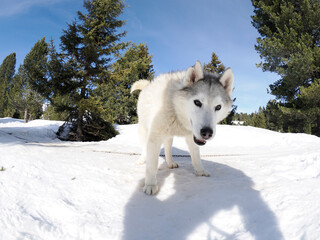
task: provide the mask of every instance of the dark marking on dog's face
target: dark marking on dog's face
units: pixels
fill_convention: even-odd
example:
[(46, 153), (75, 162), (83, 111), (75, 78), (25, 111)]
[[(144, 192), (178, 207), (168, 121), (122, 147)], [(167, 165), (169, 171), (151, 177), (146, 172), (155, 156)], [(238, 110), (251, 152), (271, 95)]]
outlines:
[[(206, 141), (211, 139), (215, 136), (216, 130), (216, 124), (224, 118), (226, 117), (229, 112), (232, 105), (232, 101), (228, 93), (225, 88), (220, 81), (221, 76), (215, 74), (204, 72), (204, 75), (202, 79), (200, 79), (192, 84), (184, 87), (181, 91), (183, 91), (188, 107), (187, 107), (190, 120), (194, 137), (194, 141), (197, 145), (201, 146), (205, 145)], [(204, 134), (202, 129), (210, 129), (210, 134)]]

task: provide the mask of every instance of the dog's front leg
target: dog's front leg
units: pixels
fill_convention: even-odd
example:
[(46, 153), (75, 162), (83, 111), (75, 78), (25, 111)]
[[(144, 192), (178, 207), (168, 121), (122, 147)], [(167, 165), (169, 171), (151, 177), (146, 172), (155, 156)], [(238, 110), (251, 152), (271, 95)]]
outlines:
[(162, 142), (160, 137), (156, 135), (154, 136), (150, 135), (146, 144), (146, 170), (145, 185), (143, 189), (144, 192), (149, 195), (153, 195), (157, 193), (158, 191), (157, 181), (156, 177), (158, 166), (158, 161), (160, 150), (161, 144)]
[(195, 174), (198, 176), (205, 176), (209, 177), (210, 175), (211, 174), (206, 171), (205, 171), (201, 162), (200, 155), (199, 147), (195, 144), (193, 139), (193, 135), (191, 135), (186, 137), (186, 141), (190, 152), (193, 168), (194, 166)]
[(165, 158), (169, 168), (171, 169), (174, 168), (178, 168), (178, 164), (177, 163), (173, 161), (172, 154), (172, 147), (173, 139), (174, 138), (171, 137), (167, 138), (164, 142), (165, 154)]

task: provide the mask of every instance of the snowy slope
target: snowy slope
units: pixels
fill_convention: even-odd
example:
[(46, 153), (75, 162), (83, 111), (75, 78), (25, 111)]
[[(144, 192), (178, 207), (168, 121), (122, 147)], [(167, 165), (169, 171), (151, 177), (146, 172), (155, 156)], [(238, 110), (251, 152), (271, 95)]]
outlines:
[(155, 196), (147, 196), (142, 191), (144, 176), (144, 166), (134, 165), (140, 151), (136, 125), (119, 126), (120, 135), (108, 141), (87, 143), (62, 142), (55, 138), (54, 133), (62, 123), (58, 122), (38, 120), (25, 124), (19, 120), (5, 118), (0, 120), (0, 191), (0, 240), (25, 239), (39, 240), (62, 239), (132, 239), (136, 240), (145, 239), (264, 239), (268, 240), (287, 239), (320, 239), (320, 138), (303, 134), (284, 134), (250, 127), (232, 126), (218, 126), (216, 138), (200, 149), (205, 168), (211, 173), (211, 178), (194, 176), (184, 139), (175, 138), (173, 152), (180, 168), (172, 170), (168, 169), (162, 157), (159, 164), (158, 179), (161, 191)]

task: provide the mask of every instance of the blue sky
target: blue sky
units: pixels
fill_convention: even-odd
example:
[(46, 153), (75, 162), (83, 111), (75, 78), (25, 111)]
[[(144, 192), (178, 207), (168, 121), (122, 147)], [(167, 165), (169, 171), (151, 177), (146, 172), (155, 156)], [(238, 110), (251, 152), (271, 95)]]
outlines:
[[(250, 16), (254, 13), (250, 0), (163, 0), (159, 1), (141, 0), (126, 0), (128, 6), (120, 17), (128, 22), (122, 29), (128, 31), (127, 36), (122, 40), (128, 40), (138, 43), (145, 43), (149, 46), (149, 50), (153, 57), (153, 63), (156, 75), (166, 72), (178, 70), (183, 70), (192, 65), (198, 60), (209, 63), (212, 51), (216, 53), (225, 66), (231, 67), (235, 76), (234, 89), (234, 95), (237, 99), (235, 103), (238, 107), (237, 111), (250, 113), (258, 110), (259, 106), (264, 106), (274, 96), (267, 94), (267, 87), (279, 78), (276, 74), (265, 72), (255, 66), (261, 61), (259, 55), (254, 48), (258, 34), (251, 24)], [(22, 63), (25, 56), (39, 39), (45, 36), (48, 42), (52, 37), (58, 46), (62, 31), (75, 17), (78, 10), (83, 11), (83, 1), (79, 0), (0, 0), (0, 64), (7, 55), (13, 52), (17, 53), (17, 66)]]

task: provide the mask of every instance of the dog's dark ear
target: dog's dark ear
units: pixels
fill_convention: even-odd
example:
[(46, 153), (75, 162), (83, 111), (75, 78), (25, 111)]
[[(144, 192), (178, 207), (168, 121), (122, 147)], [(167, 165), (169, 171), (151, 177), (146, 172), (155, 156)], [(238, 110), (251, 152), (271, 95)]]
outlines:
[(228, 68), (222, 75), (220, 78), (220, 82), (227, 92), (230, 97), (231, 95), (233, 90), (233, 86), (234, 76), (232, 71), (231, 68)]
[(201, 63), (198, 61), (197, 60), (195, 66), (191, 67), (189, 67), (186, 73), (185, 79), (184, 80), (186, 85), (189, 85), (194, 83), (198, 81), (204, 77), (203, 69)]

